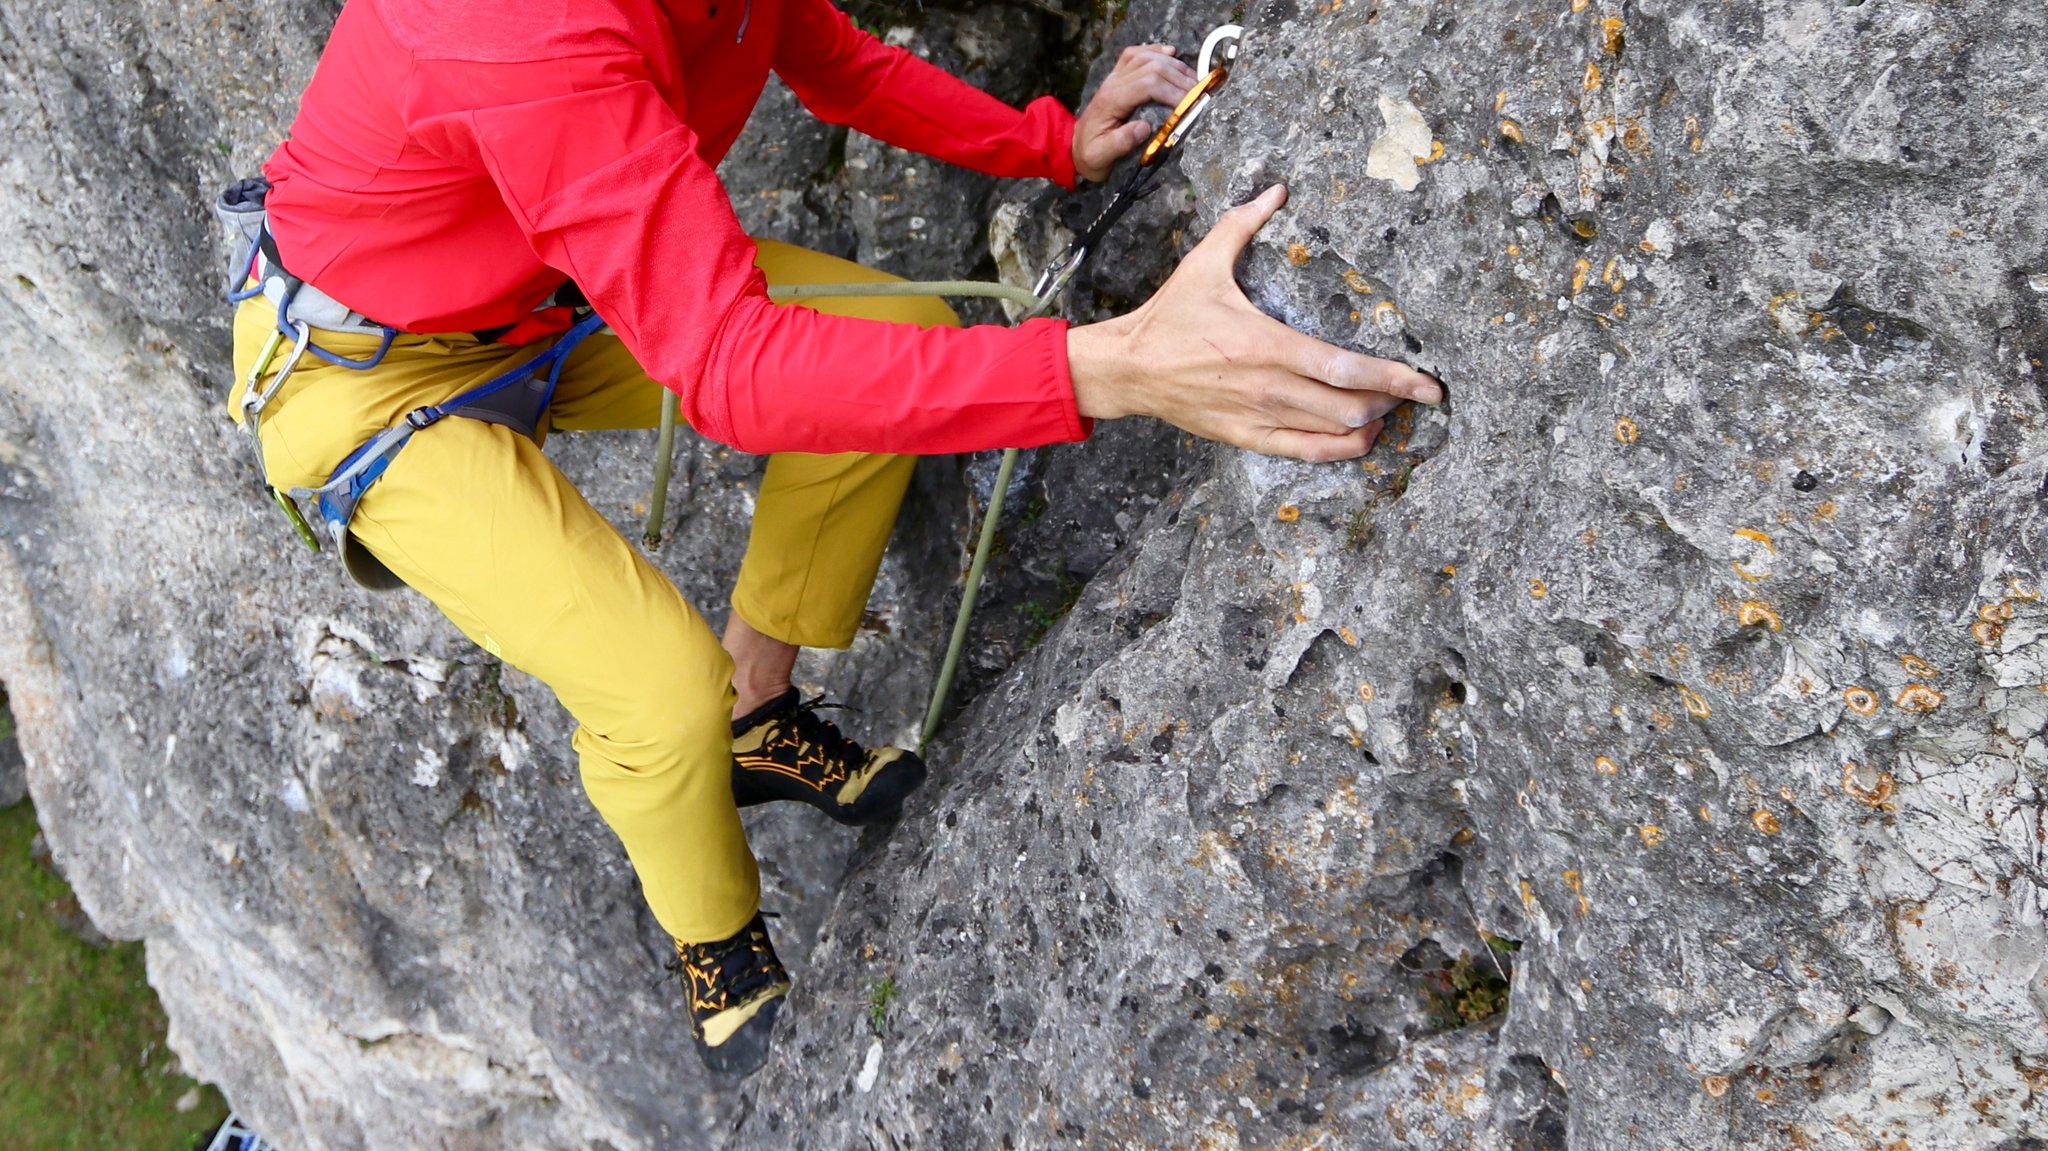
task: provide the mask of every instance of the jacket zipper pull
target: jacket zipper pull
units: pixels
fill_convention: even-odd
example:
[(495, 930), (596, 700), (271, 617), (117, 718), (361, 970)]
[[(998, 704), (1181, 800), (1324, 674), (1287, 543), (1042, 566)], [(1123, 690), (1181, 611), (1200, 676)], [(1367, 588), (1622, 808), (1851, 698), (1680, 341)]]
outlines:
[(745, 0), (742, 19), (735, 34), (735, 43), (738, 44), (742, 42), (751, 17), (751, 0)]

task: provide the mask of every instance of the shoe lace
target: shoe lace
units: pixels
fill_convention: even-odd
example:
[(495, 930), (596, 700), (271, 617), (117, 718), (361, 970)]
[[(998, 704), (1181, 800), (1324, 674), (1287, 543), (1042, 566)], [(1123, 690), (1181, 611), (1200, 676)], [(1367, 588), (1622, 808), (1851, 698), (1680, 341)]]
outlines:
[(776, 912), (760, 911), (747, 927), (731, 938), (707, 943), (684, 943), (678, 949), (678, 955), (666, 964), (670, 977), (682, 979), (695, 1000), (696, 984), (687, 977), (686, 972), (695, 972), (707, 986), (703, 1006), (714, 1011), (744, 1001), (758, 991), (775, 982), (775, 972), (782, 967), (774, 953), (761, 917), (780, 918)]
[(857, 708), (841, 703), (829, 701), (822, 694), (807, 700), (803, 700), (771, 719), (770, 739), (791, 739), (802, 749), (814, 746), (823, 752), (826, 762), (844, 762), (858, 760), (865, 751), (857, 741), (844, 735), (833, 722), (818, 715), (818, 711), (828, 709), (858, 712)]

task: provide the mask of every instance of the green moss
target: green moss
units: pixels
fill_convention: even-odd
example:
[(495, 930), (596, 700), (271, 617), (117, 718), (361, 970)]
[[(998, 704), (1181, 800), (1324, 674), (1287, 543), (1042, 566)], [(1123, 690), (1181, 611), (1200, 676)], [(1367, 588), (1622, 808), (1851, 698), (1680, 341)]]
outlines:
[(1027, 646), (1036, 646), (1060, 620), (1071, 611), (1083, 586), (1083, 581), (1063, 568), (1058, 583), (1052, 595), (1046, 598), (1029, 600), (1021, 604), (1021, 609), (1030, 626), (1025, 638)]
[(131, 942), (98, 948), (79, 939), (59, 919), (78, 915), (76, 901), (62, 880), (30, 856), (37, 821), (25, 802), (0, 813), (0, 988), (0, 1124), (10, 1151), (64, 1151), (107, 1148), (187, 1148), (218, 1126), (227, 1110), (211, 1087), (198, 1090), (199, 1107), (181, 1114), (174, 1104), (198, 1085), (176, 1071), (176, 1060), (165, 1047), (166, 1017), (144, 977), (142, 946)]
[(1488, 950), (1476, 957), (1466, 954), (1423, 977), (1422, 986), (1429, 1025), (1437, 1030), (1448, 1031), (1483, 1022), (1506, 1012), (1510, 997), (1510, 967), (1506, 957), (1522, 947), (1519, 941), (1491, 935), (1484, 935)]

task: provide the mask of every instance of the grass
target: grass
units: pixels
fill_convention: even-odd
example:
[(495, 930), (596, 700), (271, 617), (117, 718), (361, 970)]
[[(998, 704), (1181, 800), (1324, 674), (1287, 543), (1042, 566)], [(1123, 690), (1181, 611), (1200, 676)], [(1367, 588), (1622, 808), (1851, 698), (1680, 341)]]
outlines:
[(867, 1020), (871, 1029), (879, 1035), (883, 1032), (889, 1010), (900, 994), (895, 978), (891, 976), (879, 980), (871, 985), (867, 999)]
[[(177, 1073), (177, 1060), (164, 1046), (166, 1019), (152, 989), (144, 982), (142, 945), (127, 942), (102, 948), (84, 942), (64, 926), (59, 917), (77, 916), (76, 901), (61, 879), (30, 856), (37, 825), (29, 803), (0, 811), (0, 1018), (0, 1124), (9, 1151), (81, 1151), (111, 1148), (187, 1151), (218, 1126), (228, 1110), (218, 1094)], [(198, 1106), (180, 1114), (175, 1103), (197, 1088)]]

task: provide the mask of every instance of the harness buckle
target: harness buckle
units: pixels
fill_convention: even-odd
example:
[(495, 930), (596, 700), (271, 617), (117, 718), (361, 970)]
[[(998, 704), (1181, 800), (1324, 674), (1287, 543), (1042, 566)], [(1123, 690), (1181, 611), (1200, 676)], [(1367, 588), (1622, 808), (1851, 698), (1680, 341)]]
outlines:
[(407, 413), (404, 417), (404, 422), (416, 431), (425, 429), (440, 420), (445, 414), (441, 409), (431, 406), (419, 408)]

